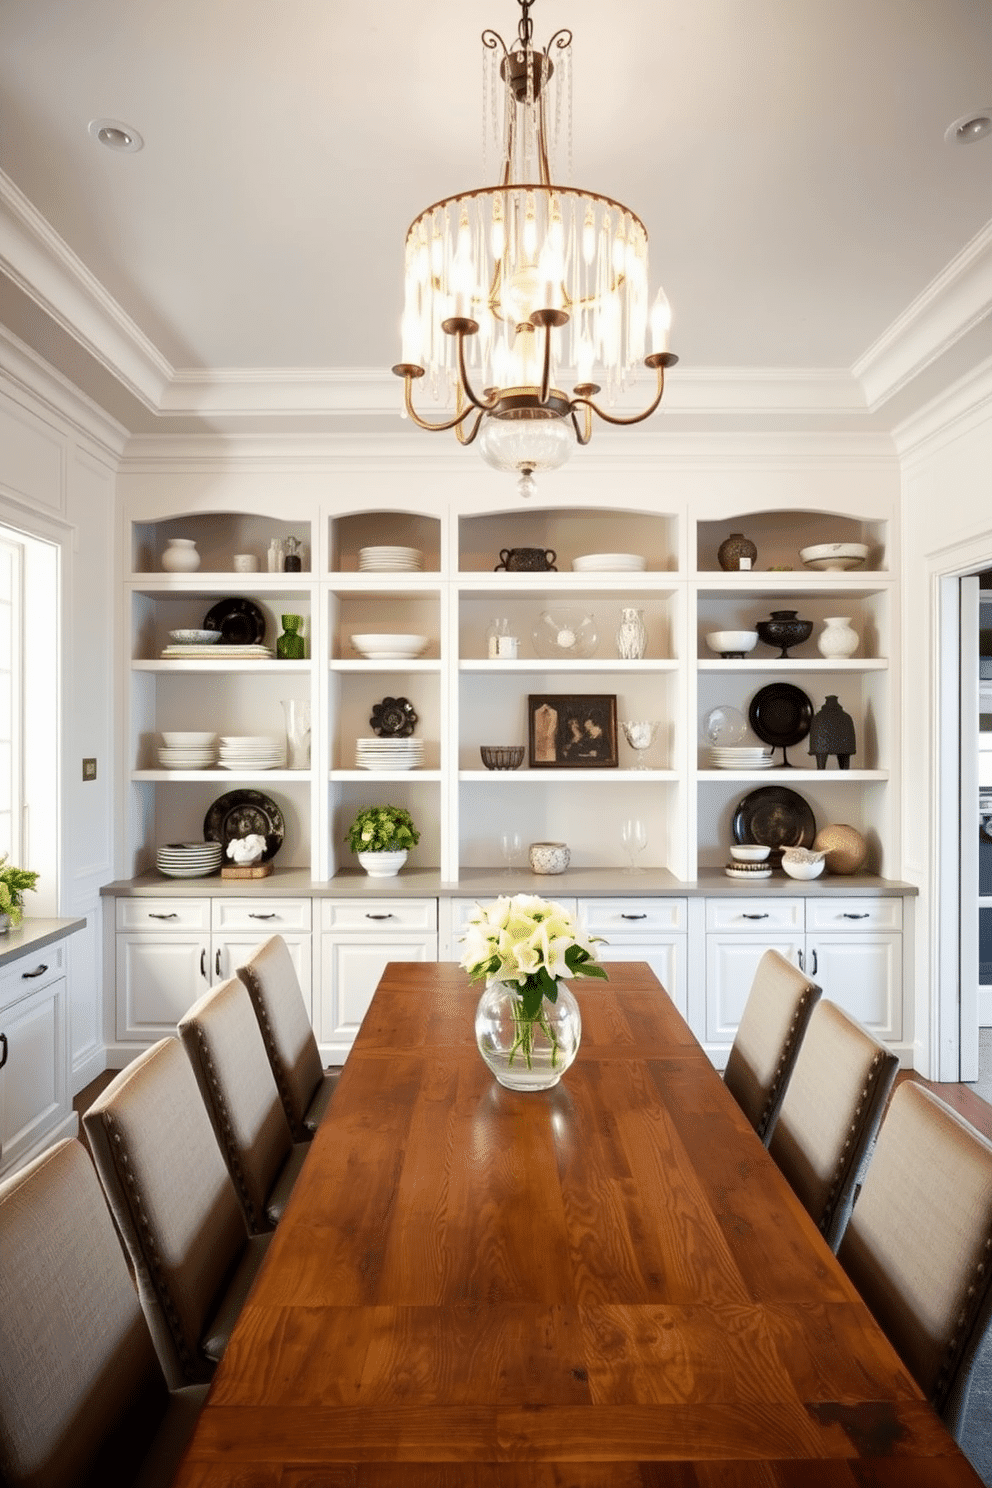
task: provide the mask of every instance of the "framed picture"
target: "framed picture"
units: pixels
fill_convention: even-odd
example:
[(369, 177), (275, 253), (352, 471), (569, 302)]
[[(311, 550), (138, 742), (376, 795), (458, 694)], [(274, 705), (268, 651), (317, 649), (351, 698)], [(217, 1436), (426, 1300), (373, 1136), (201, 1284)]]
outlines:
[(530, 695), (528, 699), (529, 734), (529, 768), (617, 768), (618, 761), (616, 696), (605, 694), (555, 694), (551, 695)]

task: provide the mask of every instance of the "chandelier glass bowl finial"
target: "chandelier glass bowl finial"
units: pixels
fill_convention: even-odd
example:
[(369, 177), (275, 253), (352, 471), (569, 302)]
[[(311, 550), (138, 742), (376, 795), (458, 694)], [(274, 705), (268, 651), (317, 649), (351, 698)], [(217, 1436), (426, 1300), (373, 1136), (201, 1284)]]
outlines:
[[(501, 167), (499, 182), (443, 199), (426, 208), (411, 224), (406, 238), (402, 360), (392, 370), (404, 380), (405, 412), (421, 429), (454, 430), (463, 445), (478, 439), (483, 458), (496, 469), (520, 473), (525, 495), (535, 472), (557, 468), (592, 437), (593, 414), (616, 426), (644, 421), (661, 404), (666, 369), (678, 360), (668, 347), (671, 312), (663, 291), (649, 305), (648, 238), (643, 222), (629, 208), (603, 194), (555, 184), (551, 165), (557, 147), (571, 143), (571, 32), (559, 29), (543, 49), (533, 45), (532, 0), (518, 0), (522, 15), (510, 48), (494, 30), (484, 30), (484, 132), (492, 132)], [(604, 390), (612, 403), (642, 364), (656, 375), (648, 408), (627, 417), (608, 412), (593, 400)], [(436, 422), (415, 411), (412, 390), (422, 378), (444, 412)]]

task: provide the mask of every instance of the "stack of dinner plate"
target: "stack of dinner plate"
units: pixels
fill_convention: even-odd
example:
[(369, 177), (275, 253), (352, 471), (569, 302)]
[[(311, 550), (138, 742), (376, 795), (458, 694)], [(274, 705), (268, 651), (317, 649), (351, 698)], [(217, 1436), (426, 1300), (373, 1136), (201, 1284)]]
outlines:
[(359, 570), (365, 572), (405, 572), (421, 570), (422, 565), (422, 554), (420, 550), (409, 547), (394, 545), (365, 546), (359, 550)]
[(223, 860), (223, 845), (219, 842), (204, 842), (174, 843), (161, 846), (156, 853), (156, 866), (162, 874), (175, 878), (193, 878), (207, 876), (215, 873), (221, 868)]
[(573, 571), (586, 572), (615, 572), (640, 571), (646, 569), (646, 560), (642, 555), (627, 553), (596, 553), (583, 555), (573, 559), (572, 565)]
[(158, 751), (159, 764), (165, 769), (190, 770), (211, 768), (217, 762), (217, 743), (215, 734), (203, 732), (183, 732), (171, 731), (163, 734), (163, 744)]
[(356, 767), (375, 771), (408, 770), (419, 768), (423, 761), (423, 740), (412, 737), (400, 738), (375, 737), (356, 739)]
[(254, 660), (271, 659), (274, 655), (272, 649), (261, 644), (222, 644), (217, 645), (205, 644), (171, 644), (160, 651), (161, 659), (186, 660), (208, 660), (225, 664), (235, 660)]
[(285, 742), (280, 738), (269, 736), (221, 736), (219, 756), (219, 762), (222, 767), (232, 770), (270, 769), (282, 766), (285, 760)]
[(760, 746), (712, 746), (710, 750), (711, 761), (715, 768), (745, 771), (771, 768), (774, 764), (771, 748)]

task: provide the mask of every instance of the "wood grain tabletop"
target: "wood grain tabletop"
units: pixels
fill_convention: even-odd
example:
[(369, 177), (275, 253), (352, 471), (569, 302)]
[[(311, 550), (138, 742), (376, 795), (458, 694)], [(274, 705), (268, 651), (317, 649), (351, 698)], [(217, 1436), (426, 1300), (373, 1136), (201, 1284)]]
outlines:
[(514, 1093), (497, 1085), (474, 1047), (473, 1014), (479, 991), (455, 965), (393, 963), (384, 974), (252, 1294), (239, 1320), (179, 1476), (176, 1488), (463, 1488), (751, 1488), (955, 1488), (980, 1481), (922, 1397), (646, 963), (610, 963), (610, 982), (573, 982), (584, 1020), (578, 1060), (551, 1092)]

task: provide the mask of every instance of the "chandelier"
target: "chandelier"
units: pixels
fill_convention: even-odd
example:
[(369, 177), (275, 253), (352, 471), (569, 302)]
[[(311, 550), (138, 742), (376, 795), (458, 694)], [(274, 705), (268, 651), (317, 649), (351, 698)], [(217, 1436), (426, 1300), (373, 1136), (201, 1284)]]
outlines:
[[(478, 439), (483, 458), (495, 469), (519, 473), (521, 495), (533, 493), (535, 472), (557, 468), (591, 438), (594, 414), (609, 424), (629, 427), (655, 412), (663, 397), (665, 370), (678, 360), (667, 348), (671, 314), (664, 291), (648, 306), (648, 238), (643, 222), (629, 208), (601, 194), (553, 184), (550, 159), (563, 134), (571, 154), (571, 31), (558, 30), (543, 50), (533, 45), (532, 0), (517, 0), (523, 13), (510, 49), (494, 30), (483, 31), (483, 135), (493, 138), (501, 168), (500, 183), (450, 196), (425, 209), (411, 224), (406, 238), (402, 360), (391, 370), (404, 380), (405, 413), (423, 430), (454, 431), (464, 446)], [(656, 374), (650, 406), (630, 417), (613, 413), (594, 400), (601, 391), (612, 405), (640, 363)], [(435, 422), (414, 409), (413, 384), (426, 377), (431, 395), (446, 412)], [(575, 377), (571, 395), (560, 389), (567, 366)]]

